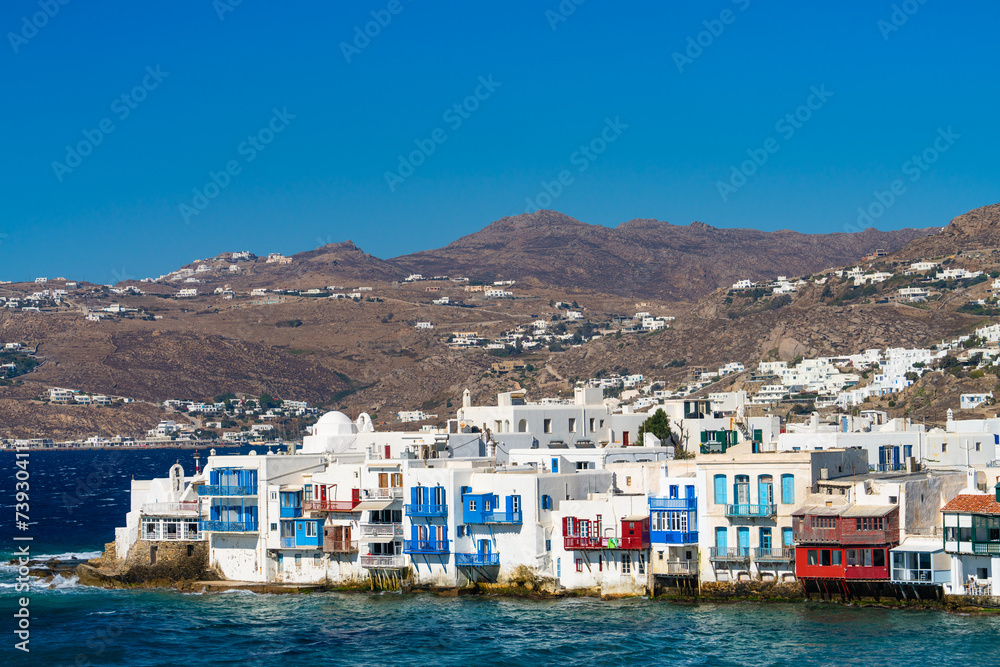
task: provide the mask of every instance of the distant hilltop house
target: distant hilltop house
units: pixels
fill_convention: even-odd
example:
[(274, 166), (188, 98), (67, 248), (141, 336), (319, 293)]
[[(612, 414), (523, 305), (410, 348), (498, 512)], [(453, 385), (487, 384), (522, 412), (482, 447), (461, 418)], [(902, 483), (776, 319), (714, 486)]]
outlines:
[(871, 261), (883, 257), (887, 256), (887, 251), (883, 249), (877, 249), (863, 257), (863, 261)]
[(405, 278), (403, 282), (410, 282), (423, 281), (424, 277), (420, 274), (412, 274)]
[(199, 294), (196, 288), (185, 288), (179, 290), (177, 294), (177, 298), (186, 298), (195, 297)]
[(960, 408), (963, 410), (973, 409), (982, 405), (994, 397), (992, 392), (988, 392), (986, 393), (964, 394), (960, 395)]
[(511, 372), (524, 369), (525, 367), (525, 363), (520, 361), (512, 360), (504, 360), (502, 361), (493, 363), (491, 367), (493, 372), (502, 373)]
[(432, 323), (428, 321), (424, 321), (418, 322), (413, 326), (418, 329), (432, 329), (434, 328)]
[(735, 290), (746, 290), (751, 289), (757, 284), (748, 279), (744, 279), (737, 282), (733, 284), (732, 289)]
[(250, 260), (255, 259), (255, 255), (249, 251), (230, 252), (230, 259), (234, 261), (245, 260)]
[(268, 290), (265, 288), (255, 288), (250, 291), (250, 296), (265, 296)]
[(283, 256), (281, 253), (269, 253), (265, 263), (272, 264), (277, 264), (281, 265), (288, 264), (292, 263), (292, 258)]
[(907, 273), (919, 273), (930, 271), (935, 269), (939, 266), (939, 262), (923, 261), (911, 263)]
[(486, 289), (484, 292), (484, 296), (487, 298), (506, 298), (513, 297), (513, 292), (507, 291), (500, 289)]
[(33, 281), (37, 284), (43, 284), (49, 281), (47, 277), (38, 277)]
[(483, 292), (488, 288), (484, 285), (466, 285), (464, 288), (465, 291), (470, 292)]
[(426, 413), (420, 410), (414, 411), (401, 411), (397, 413), (398, 417), (401, 422), (417, 422), (437, 418), (438, 415)]
[(926, 301), (929, 295), (929, 291), (925, 288), (921, 287), (908, 287), (899, 289), (899, 299), (904, 301), (917, 302)]

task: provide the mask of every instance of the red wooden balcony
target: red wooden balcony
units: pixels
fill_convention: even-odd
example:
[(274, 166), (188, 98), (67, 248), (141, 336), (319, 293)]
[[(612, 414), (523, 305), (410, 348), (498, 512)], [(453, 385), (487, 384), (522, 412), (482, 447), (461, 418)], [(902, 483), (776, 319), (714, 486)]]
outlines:
[(344, 512), (352, 512), (360, 501), (351, 499), (353, 500), (336, 501), (338, 500), (316, 500), (303, 503), (303, 509), (307, 511)]

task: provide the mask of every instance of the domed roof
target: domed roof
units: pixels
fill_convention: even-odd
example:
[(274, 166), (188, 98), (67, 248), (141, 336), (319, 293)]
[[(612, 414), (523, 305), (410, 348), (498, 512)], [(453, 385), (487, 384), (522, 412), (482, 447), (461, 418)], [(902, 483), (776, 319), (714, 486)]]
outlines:
[(341, 412), (337, 411), (330, 411), (323, 415), (317, 422), (313, 430), (314, 435), (328, 436), (341, 435), (350, 435), (356, 433), (356, 427), (354, 423), (348, 416)]

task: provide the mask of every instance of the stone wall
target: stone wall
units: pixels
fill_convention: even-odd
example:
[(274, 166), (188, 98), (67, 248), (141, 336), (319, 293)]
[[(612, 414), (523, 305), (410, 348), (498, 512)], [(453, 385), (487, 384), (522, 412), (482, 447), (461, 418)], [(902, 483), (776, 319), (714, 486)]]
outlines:
[[(174, 583), (187, 580), (208, 579), (218, 579), (217, 575), (209, 571), (208, 560), (208, 546), (206, 541), (155, 541), (139, 540), (131, 548), (123, 564), (119, 578), (124, 583), (150, 583), (155, 582)], [(151, 563), (152, 546), (156, 551), (156, 563)]]

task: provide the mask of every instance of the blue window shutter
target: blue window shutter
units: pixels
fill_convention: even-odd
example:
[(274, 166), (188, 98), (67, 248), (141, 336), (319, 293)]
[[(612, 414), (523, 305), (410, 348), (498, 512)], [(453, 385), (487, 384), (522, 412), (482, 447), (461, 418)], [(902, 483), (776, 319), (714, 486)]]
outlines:
[(417, 496), (417, 492), (418, 488), (419, 487), (415, 486), (411, 488), (411, 504), (417, 505), (416, 504), (418, 503)]
[(686, 491), (686, 498), (691, 499), (695, 497), (695, 487), (692, 485), (688, 485), (685, 487)]
[(716, 475), (714, 479), (715, 485), (715, 503), (722, 505), (726, 504), (726, 475)]
[(790, 474), (783, 474), (781, 478), (782, 490), (782, 495), (781, 502), (784, 504), (794, 504), (794, 476)]
[(783, 546), (793, 546), (793, 532), (792, 528), (783, 528)]

